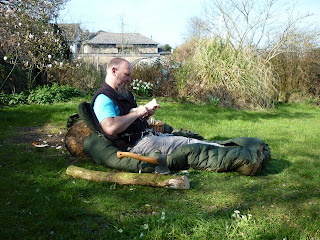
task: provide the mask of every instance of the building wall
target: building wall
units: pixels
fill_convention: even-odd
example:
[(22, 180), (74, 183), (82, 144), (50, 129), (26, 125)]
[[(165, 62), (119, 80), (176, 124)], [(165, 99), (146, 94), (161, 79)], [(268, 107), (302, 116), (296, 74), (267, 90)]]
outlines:
[[(89, 54), (91, 55), (80, 54), (79, 57), (84, 61), (89, 62), (97, 66), (102, 65), (107, 65), (112, 58), (117, 57), (121, 57), (126, 59), (130, 62), (132, 62), (138, 59), (147, 58), (145, 55), (138, 55), (134, 56), (119, 54), (114, 55), (110, 56), (102, 55), (95, 55)], [(151, 57), (150, 58), (156, 57), (160, 57), (160, 55), (151, 55), (147, 57)]]
[(147, 54), (142, 55), (142, 54), (134, 56), (126, 55), (122, 54), (108, 55), (104, 55), (84, 54), (80, 54), (79, 57), (84, 61), (93, 64), (96, 68), (97, 70), (101, 70), (104, 72), (110, 60), (115, 57), (121, 57), (127, 60), (131, 63), (133, 63), (140, 59), (140, 60), (148, 58), (156, 58), (160, 57), (161, 59), (167, 57), (165, 56), (160, 56), (160, 54), (151, 54), (145, 55)]
[(85, 44), (82, 48), (78, 56), (85, 61), (91, 63), (95, 65), (97, 69), (101, 68), (105, 68), (108, 63), (112, 58), (117, 57), (121, 57), (127, 59), (130, 63), (138, 59), (145, 58), (149, 58), (160, 57), (157, 46), (149, 45), (142, 45), (138, 46), (128, 45), (93, 45)]
[(110, 46), (106, 47), (100, 46), (84, 45), (83, 48), (83, 53), (86, 54), (117, 54), (118, 52), (118, 48), (114, 47), (115, 46)]
[(151, 53), (158, 53), (158, 47), (139, 47), (138, 50), (139, 53), (148, 53), (146, 54)]
[(119, 45), (121, 44), (113, 45), (94, 45), (84, 44), (82, 53), (87, 54), (115, 54), (123, 52), (137, 54), (153, 54), (158, 53), (158, 48), (157, 46), (147, 45), (128, 45)]

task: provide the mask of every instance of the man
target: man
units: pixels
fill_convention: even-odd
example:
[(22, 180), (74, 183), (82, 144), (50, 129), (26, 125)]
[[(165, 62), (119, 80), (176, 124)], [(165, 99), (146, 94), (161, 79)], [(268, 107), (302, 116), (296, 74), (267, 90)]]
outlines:
[[(147, 117), (153, 115), (160, 106), (158, 104), (152, 107), (141, 106), (137, 107), (134, 96), (124, 87), (131, 82), (131, 77), (132, 69), (130, 63), (126, 60), (122, 58), (113, 58), (109, 63), (107, 67), (107, 74), (102, 86), (94, 95), (92, 99), (91, 106), (94, 117), (94, 123), (100, 131), (120, 149), (123, 151), (129, 151), (137, 153), (147, 153), (155, 150), (159, 150), (164, 154), (168, 154), (178, 147), (186, 144), (197, 143), (208, 143), (194, 139), (166, 134), (157, 133), (148, 128), (147, 121)], [(209, 143), (218, 146), (220, 144)], [(135, 109), (135, 111), (130, 110)]]

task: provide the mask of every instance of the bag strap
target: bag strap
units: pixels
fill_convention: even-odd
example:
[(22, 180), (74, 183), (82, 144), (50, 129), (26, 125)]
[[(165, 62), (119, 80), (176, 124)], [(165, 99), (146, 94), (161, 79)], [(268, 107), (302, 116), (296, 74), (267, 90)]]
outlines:
[(80, 117), (86, 124), (91, 130), (97, 132), (98, 130), (93, 122), (93, 113), (92, 113), (90, 104), (86, 102), (83, 102), (79, 104), (78, 109), (79, 115)]

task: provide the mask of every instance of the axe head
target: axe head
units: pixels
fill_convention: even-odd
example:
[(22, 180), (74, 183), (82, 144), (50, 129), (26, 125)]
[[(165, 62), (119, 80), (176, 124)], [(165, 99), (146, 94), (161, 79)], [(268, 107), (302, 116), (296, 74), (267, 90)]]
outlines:
[(166, 155), (160, 154), (158, 157), (158, 163), (159, 165), (155, 167), (155, 173), (162, 174), (170, 174), (171, 172), (167, 165), (166, 160)]

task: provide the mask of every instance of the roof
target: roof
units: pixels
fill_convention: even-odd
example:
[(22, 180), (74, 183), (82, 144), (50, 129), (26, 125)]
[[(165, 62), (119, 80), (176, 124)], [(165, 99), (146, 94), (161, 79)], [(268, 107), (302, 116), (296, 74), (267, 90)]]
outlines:
[(105, 32), (99, 31), (98, 34), (87, 42), (89, 44), (126, 44), (135, 45), (139, 44), (158, 45), (158, 43), (138, 33), (117, 33)]

